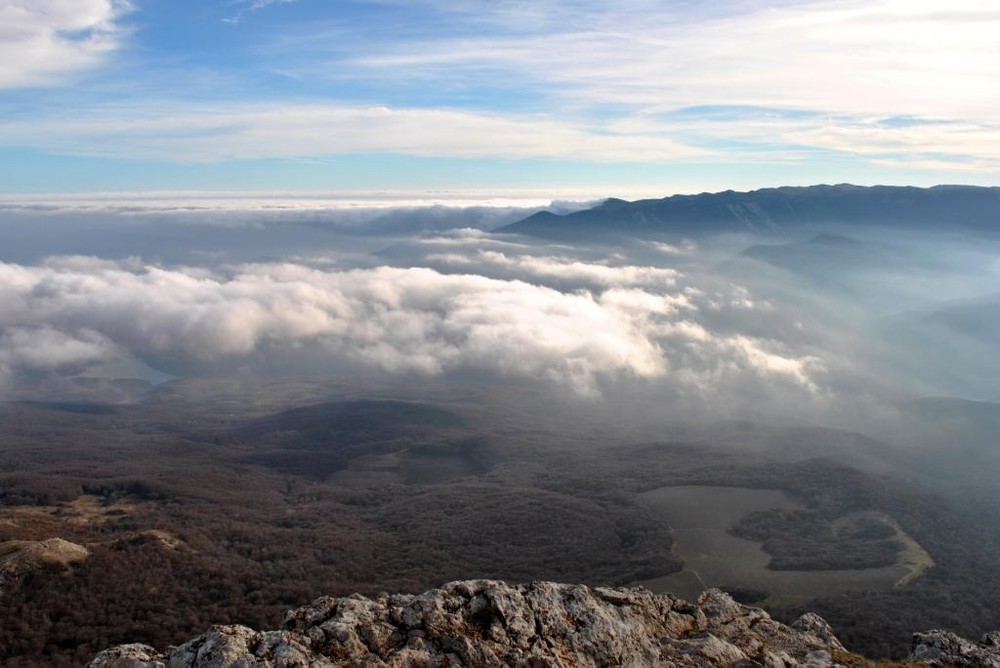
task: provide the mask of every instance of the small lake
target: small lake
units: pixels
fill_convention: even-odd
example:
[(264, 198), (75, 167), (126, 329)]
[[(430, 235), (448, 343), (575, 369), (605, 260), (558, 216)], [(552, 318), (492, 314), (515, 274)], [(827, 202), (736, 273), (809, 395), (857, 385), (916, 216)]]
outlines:
[(769, 598), (761, 602), (770, 605), (789, 605), (850, 590), (890, 589), (911, 571), (901, 564), (886, 567), (854, 570), (798, 571), (777, 571), (766, 568), (771, 557), (760, 548), (763, 544), (729, 535), (728, 529), (750, 513), (776, 508), (791, 509), (801, 507), (778, 490), (707, 486), (678, 486), (655, 489), (640, 495), (642, 502), (655, 511), (674, 532), (674, 551), (684, 562), (683, 571), (671, 575), (637, 583), (659, 593), (671, 593), (692, 601), (704, 590), (711, 587), (738, 587), (766, 591)]

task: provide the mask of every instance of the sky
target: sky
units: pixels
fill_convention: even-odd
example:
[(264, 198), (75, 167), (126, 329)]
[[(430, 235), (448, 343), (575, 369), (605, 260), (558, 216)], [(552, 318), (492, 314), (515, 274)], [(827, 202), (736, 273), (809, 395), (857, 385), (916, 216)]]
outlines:
[(996, 185), (1000, 179), (1000, 15), (995, 1), (863, 0), (621, 0), (615, 3), (572, 0), (0, 0), (0, 194), (196, 191), (257, 192), (521, 192), (626, 197), (814, 183)]

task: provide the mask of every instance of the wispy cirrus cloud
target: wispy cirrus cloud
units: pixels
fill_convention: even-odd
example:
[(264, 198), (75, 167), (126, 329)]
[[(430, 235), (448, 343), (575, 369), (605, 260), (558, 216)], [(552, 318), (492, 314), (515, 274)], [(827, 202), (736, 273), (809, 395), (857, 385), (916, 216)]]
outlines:
[(706, 152), (668, 138), (615, 132), (543, 115), (526, 116), (445, 109), (362, 107), (328, 104), (246, 104), (239, 108), (179, 106), (167, 110), (104, 108), (73, 116), (13, 121), (0, 125), (0, 144), (41, 147), (59, 153), (184, 161), (311, 157), (360, 152), (389, 153), (435, 157), (520, 159), (535, 158), (644, 162), (695, 158)]
[(641, 115), (617, 121), (614, 126), (617, 131), (638, 135), (662, 133), (667, 128), (693, 145), (720, 153), (729, 150), (733, 156), (770, 157), (775, 160), (804, 161), (821, 152), (831, 155), (853, 156), (872, 163), (891, 161), (902, 163), (934, 162), (938, 168), (960, 171), (969, 170), (1000, 171), (1000, 119), (987, 118), (964, 120), (935, 117), (889, 116), (874, 114), (824, 113), (781, 110), (773, 108), (712, 106), (693, 109), (682, 109), (666, 114)]
[[(292, 58), (282, 66), (308, 79), (364, 80), (395, 86), (456, 91), (478, 90), (499, 103), (509, 96), (536, 108), (560, 109), (565, 118), (595, 120), (606, 131), (674, 141), (720, 159), (809, 162), (840, 154), (872, 165), (906, 161), (951, 170), (1000, 170), (996, 109), (1000, 106), (1000, 55), (995, 37), (1000, 30), (1000, 14), (990, 2), (958, 0), (944, 9), (936, 2), (833, 0), (767, 2), (692, 3), (633, 0), (614, 4), (558, 0), (540, 3), (446, 3), (429, 0), (415, 5), (453, 26), (449, 35), (427, 28), (388, 42), (376, 39), (377, 47), (340, 48), (324, 57), (322, 39), (314, 43), (310, 60)], [(904, 127), (891, 122), (900, 117), (919, 121)], [(276, 37), (279, 50), (288, 47), (287, 37)]]
[(298, 1), (296, 0), (234, 0), (234, 4), (238, 6), (239, 10), (234, 14), (221, 20), (224, 22), (231, 23), (238, 23), (244, 20), (250, 14), (274, 5), (290, 4)]
[(133, 9), (129, 0), (0, 0), (0, 89), (49, 85), (63, 81), (66, 77), (102, 63), (109, 54), (120, 48), (126, 31), (122, 24), (122, 18)]
[(346, 61), (372, 76), (460, 81), (484, 76), (544, 85), (550, 94), (582, 104), (618, 103), (666, 111), (692, 105), (747, 105), (840, 112), (970, 117), (993, 113), (997, 99), (996, 78), (1000, 56), (995, 41), (1000, 15), (993, 4), (979, 0), (956, 0), (943, 11), (939, 2), (888, 0), (814, 0), (778, 3), (747, 2), (707, 4), (699, 9), (687, 3), (633, 0), (622, 3), (566, 2), (541, 3), (549, 19), (536, 24), (517, 20), (521, 3), (501, 3), (492, 11), (476, 13), (465, 3), (430, 3), (437, 10), (466, 26), (453, 37), (437, 34), (383, 44), (379, 50), (368, 50)]
[(164, 109), (105, 107), (79, 110), (76, 115), (11, 119), (0, 125), (0, 145), (37, 148), (61, 154), (182, 162), (213, 162), (235, 160), (319, 158), (338, 155), (374, 153), (440, 158), (517, 160), (542, 159), (610, 163), (802, 163), (845, 155), (869, 163), (929, 164), (946, 171), (1000, 171), (1000, 121), (911, 118), (903, 124), (898, 117), (842, 114), (789, 114), (766, 108), (722, 107), (658, 114), (641, 114), (602, 121), (565, 119), (545, 114), (518, 114), (449, 109), (365, 107), (323, 103), (260, 103), (251, 101), (236, 108), (180, 104)]

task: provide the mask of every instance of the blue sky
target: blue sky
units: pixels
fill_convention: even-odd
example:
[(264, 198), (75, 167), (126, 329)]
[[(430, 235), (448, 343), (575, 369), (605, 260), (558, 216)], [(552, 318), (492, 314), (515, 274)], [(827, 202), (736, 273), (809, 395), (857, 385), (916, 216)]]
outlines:
[(188, 190), (340, 191), (569, 189), (603, 195), (651, 194), (822, 182), (995, 185), (1000, 178), (1000, 13), (994, 2), (907, 0), (721, 1), (589, 0), (336, 0), (0, 0), (0, 190), (10, 193)]

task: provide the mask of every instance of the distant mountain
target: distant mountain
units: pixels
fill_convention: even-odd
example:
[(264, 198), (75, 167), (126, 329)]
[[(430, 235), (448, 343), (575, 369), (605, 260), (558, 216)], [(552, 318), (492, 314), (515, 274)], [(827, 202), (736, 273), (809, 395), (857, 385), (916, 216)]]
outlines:
[(748, 247), (740, 253), (738, 257), (764, 262), (797, 273), (822, 276), (832, 273), (842, 273), (846, 270), (856, 270), (897, 265), (911, 265), (913, 260), (894, 248), (835, 234), (824, 233), (813, 236), (803, 241), (781, 244), (761, 244)]
[(1000, 357), (996, 354), (1000, 341), (1000, 295), (990, 294), (976, 299), (944, 302), (890, 317), (881, 322), (879, 336), (884, 340), (892, 342), (896, 357), (904, 370), (934, 387), (936, 392), (990, 401), (1000, 401), (1000, 387), (997, 382), (1000, 372)]
[(993, 487), (1000, 459), (997, 436), (1000, 432), (1000, 403), (995, 403), (950, 397), (926, 397), (905, 402), (900, 405), (903, 416), (908, 420), (914, 433), (909, 439), (914, 448), (910, 462), (926, 469), (928, 483), (947, 480), (952, 484), (960, 484), (966, 493), (984, 493), (994, 497)]
[(888, 271), (905, 272), (919, 272), (927, 269), (914, 254), (884, 243), (857, 239), (823, 232), (803, 240), (786, 243), (764, 243), (751, 246), (718, 266), (720, 270), (744, 276), (754, 273), (754, 269), (746, 266), (748, 262), (764, 263), (811, 281), (816, 287), (833, 290), (841, 295), (872, 298), (872, 275)]
[(926, 315), (925, 321), (944, 329), (991, 346), (1000, 345), (1000, 295), (992, 295), (977, 299), (948, 305)]
[(843, 184), (772, 188), (746, 192), (704, 193), (630, 202), (612, 198), (593, 208), (563, 215), (541, 212), (496, 231), (536, 236), (562, 238), (581, 234), (623, 234), (634, 236), (681, 234), (687, 236), (731, 232), (770, 232), (828, 224), (891, 225), (1000, 232), (1000, 188), (964, 186), (939, 186), (930, 188), (877, 186), (865, 187)]
[(949, 397), (927, 397), (907, 402), (906, 409), (926, 419), (938, 422), (947, 421), (964, 423), (975, 427), (981, 431), (990, 433), (995, 443), (995, 435), (1000, 433), (1000, 404), (991, 402), (975, 401)]

